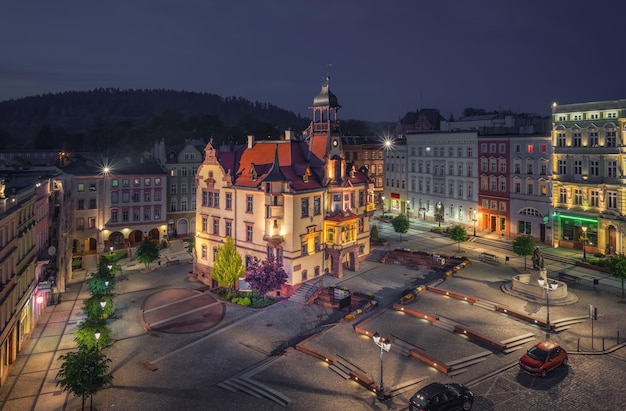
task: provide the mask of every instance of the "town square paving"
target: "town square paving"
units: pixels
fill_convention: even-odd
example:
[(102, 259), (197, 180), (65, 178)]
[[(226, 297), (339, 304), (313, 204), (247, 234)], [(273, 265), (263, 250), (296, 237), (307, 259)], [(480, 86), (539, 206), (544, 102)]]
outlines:
[[(449, 362), (487, 350), (461, 336), (391, 309), (404, 290), (435, 279), (432, 272), (365, 260), (357, 273), (347, 272), (344, 278), (323, 277), (325, 286), (333, 284), (374, 293), (380, 307), (352, 322), (342, 321), (342, 313), (316, 305), (306, 306), (286, 300), (260, 311), (228, 303), (219, 303), (222, 313), (205, 313), (209, 327), (168, 334), (145, 325), (157, 323), (177, 330), (176, 319), (184, 323), (207, 307), (217, 307), (211, 299), (196, 298), (200, 285), (189, 280), (189, 264), (144, 271), (132, 261), (123, 263), (128, 280), (118, 282), (115, 299), (117, 317), (109, 320), (115, 342), (104, 350), (112, 361), (113, 385), (93, 396), (94, 407), (100, 410), (287, 410), (345, 409), (350, 410), (407, 409), (409, 395), (430, 381), (453, 381), (469, 384), (476, 394), (475, 409), (529, 409), (525, 405), (571, 410), (569, 403), (583, 409), (625, 409), (620, 382), (624, 380), (625, 349), (618, 349), (617, 334), (626, 335), (625, 305), (618, 288), (581, 286), (571, 288), (578, 298), (576, 305), (550, 307), (551, 318), (557, 319), (584, 315), (590, 303), (596, 305), (601, 316), (595, 321), (592, 341), (590, 319), (562, 332), (549, 334), (571, 352), (570, 366), (544, 379), (534, 379), (519, 373), (515, 365), (522, 351), (546, 336), (545, 330), (501, 314), (426, 291), (421, 293), (411, 307), (459, 322), (499, 341), (530, 332), (535, 338), (510, 355), (490, 351), (486, 359), (451, 377), (405, 354), (396, 346), (383, 356), (385, 387), (398, 388), (389, 402), (378, 402), (373, 392), (331, 370), (326, 362), (294, 349), (295, 343), (303, 341), (317, 350), (342, 359), (376, 382), (380, 377), (379, 349), (369, 338), (354, 331), (356, 325), (405, 341)], [(72, 349), (72, 333), (81, 317), (82, 300), (87, 296), (85, 280), (88, 273), (78, 273), (60, 305), (49, 307), (0, 390), (0, 407), (4, 410), (80, 410), (80, 399), (62, 392), (55, 384), (59, 355)], [(444, 282), (433, 281), (439, 287), (506, 305), (542, 319), (546, 316), (545, 304), (520, 299), (502, 292), (501, 285), (523, 270), (523, 260), (512, 255), (508, 264), (488, 265), (475, 259), (486, 247), (475, 241), (461, 244), (461, 254), (472, 259), (472, 264)], [(447, 238), (427, 233), (424, 227), (414, 227), (401, 240), (384, 224), (379, 231), (391, 240), (390, 249), (397, 246), (455, 254), (458, 247)], [(145, 311), (173, 304), (177, 309), (160, 317), (146, 321)], [(565, 264), (547, 261), (549, 273), (571, 268)], [(597, 398), (589, 394), (595, 390), (606, 398), (606, 405), (596, 405)], [(270, 355), (289, 345), (282, 355)], [(178, 305), (180, 301), (189, 301), (187, 308)]]

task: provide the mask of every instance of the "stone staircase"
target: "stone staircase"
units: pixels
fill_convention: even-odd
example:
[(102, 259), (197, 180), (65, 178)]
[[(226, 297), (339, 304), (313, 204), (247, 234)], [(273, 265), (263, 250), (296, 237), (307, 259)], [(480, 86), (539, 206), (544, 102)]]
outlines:
[(295, 293), (290, 296), (289, 301), (290, 301), (302, 304), (306, 304), (313, 295), (318, 291), (319, 287), (318, 283), (308, 282), (301, 285)]
[(254, 379), (254, 375), (265, 368), (269, 366), (275, 361), (281, 357), (278, 356), (270, 356), (264, 360), (217, 384), (217, 386), (232, 392), (243, 392), (260, 399), (264, 398), (272, 401), (286, 408), (291, 401), (288, 397), (276, 390)]

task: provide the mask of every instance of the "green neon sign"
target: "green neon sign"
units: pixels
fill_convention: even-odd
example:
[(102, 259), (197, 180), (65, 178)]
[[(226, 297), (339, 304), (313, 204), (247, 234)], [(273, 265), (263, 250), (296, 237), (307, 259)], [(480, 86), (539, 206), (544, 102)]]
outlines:
[(567, 218), (575, 220), (590, 222), (597, 223), (597, 219), (593, 219), (589, 218), (574, 216), (563, 214), (558, 214), (559, 217), (563, 218)]

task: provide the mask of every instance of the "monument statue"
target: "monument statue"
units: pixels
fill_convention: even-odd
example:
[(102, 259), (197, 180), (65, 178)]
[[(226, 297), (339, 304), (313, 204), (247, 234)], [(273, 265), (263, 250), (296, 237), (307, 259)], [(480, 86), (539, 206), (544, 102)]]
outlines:
[(541, 251), (538, 246), (536, 246), (534, 251), (533, 252), (532, 260), (533, 264), (533, 269), (536, 270), (543, 270), (544, 268), (544, 259)]

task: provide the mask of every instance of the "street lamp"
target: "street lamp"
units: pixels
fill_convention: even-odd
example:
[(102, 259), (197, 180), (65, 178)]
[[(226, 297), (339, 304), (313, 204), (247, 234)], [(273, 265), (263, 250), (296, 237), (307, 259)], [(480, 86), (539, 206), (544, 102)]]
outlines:
[(586, 261), (586, 242), (588, 241), (587, 232), (588, 227), (584, 226), (583, 225), (582, 230), (583, 234), (580, 237), (581, 242), (582, 240), (583, 246), (583, 261)]
[(539, 277), (538, 282), (540, 287), (545, 289), (546, 291), (547, 313), (546, 324), (546, 328), (549, 332), (551, 329), (550, 323), (549, 304), (549, 292), (555, 290), (558, 286), (557, 282), (553, 281), (554, 282), (547, 281), (549, 280), (542, 278), (544, 277)]
[(383, 218), (385, 214), (385, 196), (383, 196), (381, 197), (382, 201), (382, 204)]
[(104, 311), (106, 304), (106, 300), (105, 302), (104, 300), (99, 303), (102, 309), (102, 318), (104, 319), (105, 312)]
[(385, 397), (383, 381), (383, 355), (384, 351), (389, 352), (391, 346), (391, 342), (387, 339), (381, 338), (378, 332), (375, 332), (373, 336), (373, 340), (376, 345), (380, 348), (380, 382), (379, 389), (377, 395), (377, 399), (382, 402), (388, 399)]
[(99, 329), (97, 329), (94, 334), (96, 342), (96, 348), (99, 352), (99, 340), (101, 336), (101, 333)]
[(475, 209), (473, 209), (472, 212), (473, 230), (473, 234), (475, 238), (476, 236), (476, 232), (477, 214), (477, 210)]

